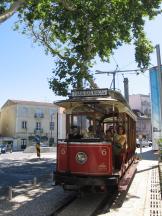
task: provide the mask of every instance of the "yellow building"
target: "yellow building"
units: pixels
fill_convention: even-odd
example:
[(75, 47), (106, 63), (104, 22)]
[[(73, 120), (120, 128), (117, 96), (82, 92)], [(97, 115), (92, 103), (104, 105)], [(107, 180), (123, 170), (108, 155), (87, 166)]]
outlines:
[(8, 144), (13, 144), (13, 147), (18, 150), (30, 145), (35, 145), (35, 137), (37, 134), (40, 138), (40, 142), (47, 145), (54, 145), (57, 140), (57, 119), (58, 107), (52, 103), (37, 102), (31, 101), (10, 100), (6, 100), (8, 101), (3, 105), (1, 109), (0, 122), (0, 126), (1, 142)]

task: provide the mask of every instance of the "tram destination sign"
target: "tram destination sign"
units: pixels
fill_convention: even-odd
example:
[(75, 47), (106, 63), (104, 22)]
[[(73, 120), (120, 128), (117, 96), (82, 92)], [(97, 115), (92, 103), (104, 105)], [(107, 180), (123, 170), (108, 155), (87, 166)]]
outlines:
[(94, 89), (78, 90), (72, 90), (71, 93), (71, 97), (86, 97), (101, 96), (106, 96), (110, 95), (108, 93), (108, 89), (106, 88), (102, 89)]

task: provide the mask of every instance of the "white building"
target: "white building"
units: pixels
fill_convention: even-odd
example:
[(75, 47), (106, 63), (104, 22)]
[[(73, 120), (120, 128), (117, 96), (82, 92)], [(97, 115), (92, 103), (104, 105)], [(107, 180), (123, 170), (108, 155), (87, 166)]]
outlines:
[(136, 113), (137, 117), (136, 129), (137, 135), (143, 135), (147, 137), (147, 138), (151, 138), (152, 137), (151, 120), (151, 106), (150, 95), (136, 94), (134, 94), (129, 96), (129, 103), (131, 107), (134, 111)]
[(35, 137), (36, 135), (40, 136), (41, 142), (45, 143), (49, 145), (54, 145), (57, 140), (57, 119), (58, 107), (52, 103), (37, 102), (31, 101), (9, 100), (2, 106), (1, 110), (0, 121), (0, 126), (1, 142), (8, 144), (13, 144), (16, 149), (20, 149), (26, 146), (33, 145), (35, 142)]

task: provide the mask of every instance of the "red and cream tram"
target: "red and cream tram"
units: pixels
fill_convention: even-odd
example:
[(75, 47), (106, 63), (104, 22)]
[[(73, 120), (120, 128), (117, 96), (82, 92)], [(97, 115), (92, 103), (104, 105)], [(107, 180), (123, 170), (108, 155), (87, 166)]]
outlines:
[[(55, 175), (55, 184), (62, 185), (64, 189), (75, 190), (79, 190), (87, 186), (95, 186), (98, 188), (106, 188), (110, 185), (117, 185), (127, 169), (132, 163), (134, 159), (136, 142), (136, 118), (126, 101), (120, 92), (106, 89), (94, 89), (92, 90), (72, 90), (70, 97), (66, 100), (57, 102), (56, 104), (61, 107), (65, 108), (66, 121), (66, 137), (58, 138), (57, 151), (57, 163)], [(124, 127), (126, 140), (124, 145), (117, 153), (114, 151), (116, 143), (117, 131), (120, 126)], [(106, 139), (106, 131), (111, 131), (111, 139)]]

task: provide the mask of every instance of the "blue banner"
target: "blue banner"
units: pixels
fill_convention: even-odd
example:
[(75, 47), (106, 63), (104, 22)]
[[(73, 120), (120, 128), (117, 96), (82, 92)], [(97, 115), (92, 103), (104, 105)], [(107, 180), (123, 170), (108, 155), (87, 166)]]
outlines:
[(150, 74), (150, 81), (151, 99), (152, 117), (152, 134), (153, 150), (158, 150), (159, 148), (159, 141), (161, 137), (161, 98), (160, 85), (160, 81), (161, 77), (158, 71), (158, 68), (156, 67), (154, 67), (149, 70)]

